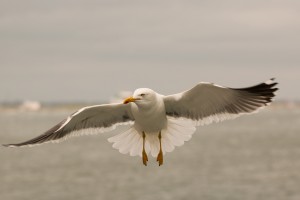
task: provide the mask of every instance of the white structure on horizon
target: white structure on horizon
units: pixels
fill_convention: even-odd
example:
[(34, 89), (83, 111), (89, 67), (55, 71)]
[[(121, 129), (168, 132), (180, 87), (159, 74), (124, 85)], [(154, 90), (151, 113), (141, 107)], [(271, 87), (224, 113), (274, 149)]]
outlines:
[(23, 111), (37, 111), (41, 109), (41, 103), (37, 101), (31, 101), (27, 100), (23, 102), (22, 102), (20, 106), (19, 107), (20, 110)]
[(114, 96), (110, 98), (109, 102), (112, 103), (120, 103), (124, 101), (124, 99), (129, 98), (127, 97), (132, 96), (133, 92), (129, 91), (127, 91), (123, 90), (125, 91), (120, 91), (119, 93)]

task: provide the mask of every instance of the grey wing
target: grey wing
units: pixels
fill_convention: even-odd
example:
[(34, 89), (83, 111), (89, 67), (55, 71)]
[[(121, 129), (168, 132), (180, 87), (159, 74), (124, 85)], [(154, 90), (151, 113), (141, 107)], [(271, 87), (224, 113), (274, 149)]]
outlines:
[(278, 84), (271, 79), (263, 83), (251, 87), (235, 89), (220, 86), (210, 83), (200, 83), (193, 88), (185, 92), (173, 95), (165, 96), (164, 98), (166, 113), (169, 116), (177, 118), (186, 118), (197, 122), (196, 125), (202, 125), (221, 121), (227, 119), (231, 119), (243, 114), (251, 113), (269, 104), (275, 95), (274, 92), (279, 89), (274, 86)]
[(30, 146), (44, 143), (49, 142), (57, 142), (70, 136), (97, 133), (106, 131), (114, 129), (117, 125), (129, 123), (134, 121), (131, 113), (130, 106), (123, 104), (108, 104), (104, 105), (97, 105), (83, 108), (72, 114), (67, 118), (62, 121), (47, 131), (43, 134), (32, 139), (21, 143), (3, 145), (6, 146), (13, 147), (26, 146)]

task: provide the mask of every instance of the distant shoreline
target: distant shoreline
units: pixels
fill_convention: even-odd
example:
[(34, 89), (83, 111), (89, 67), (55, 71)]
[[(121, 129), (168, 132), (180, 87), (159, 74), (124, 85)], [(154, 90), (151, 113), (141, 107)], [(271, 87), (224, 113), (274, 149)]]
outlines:
[[(92, 105), (98, 105), (103, 104), (108, 102), (93, 103), (89, 102), (85, 103), (81, 102), (67, 103), (41, 103), (41, 108), (37, 110), (33, 110), (27, 109), (22, 108), (22, 103), (18, 103), (17, 102), (13, 103), (0, 103), (0, 112), (31, 112), (52, 111), (69, 111), (71, 112), (80, 109), (80, 108)], [(300, 101), (274, 101), (269, 107), (269, 109), (291, 109), (300, 108)]]

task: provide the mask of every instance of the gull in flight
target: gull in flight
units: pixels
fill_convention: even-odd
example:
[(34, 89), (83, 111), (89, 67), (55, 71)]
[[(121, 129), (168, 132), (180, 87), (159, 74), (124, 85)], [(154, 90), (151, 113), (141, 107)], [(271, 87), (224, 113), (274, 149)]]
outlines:
[(251, 87), (235, 89), (221, 86), (211, 83), (201, 82), (192, 88), (184, 92), (167, 96), (159, 94), (152, 90), (147, 88), (142, 88), (135, 90), (133, 96), (125, 99), (123, 103), (96, 105), (82, 108), (75, 112), (43, 134), (32, 139), (21, 143), (3, 145), (10, 147), (32, 146), (49, 142), (58, 142), (71, 136), (98, 133), (114, 129), (118, 125), (130, 124), (128, 130), (108, 139), (119, 152), (125, 154), (132, 156), (141, 156), (143, 164), (147, 167), (148, 157), (149, 153), (158, 160), (159, 166), (163, 164), (163, 157), (166, 152), (172, 152), (176, 146), (180, 146), (190, 139), (198, 126), (235, 118), (243, 114), (250, 114), (267, 105), (271, 102), (278, 88), (275, 88), (274, 78), (262, 83)]

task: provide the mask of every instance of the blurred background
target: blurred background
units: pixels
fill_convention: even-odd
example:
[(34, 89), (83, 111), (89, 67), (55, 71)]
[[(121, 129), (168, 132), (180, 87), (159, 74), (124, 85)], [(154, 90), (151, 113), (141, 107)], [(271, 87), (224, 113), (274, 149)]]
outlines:
[(63, 143), (22, 149), (0, 148), (0, 199), (78, 199), (221, 199), (263, 199), (300, 199), (300, 165), (300, 105), (299, 81), (300, 69), (300, 2), (295, 0), (209, 1), (181, 0), (149, 1), (127, 0), (51, 0), (1, 0), (0, 8), (0, 143), (17, 142), (31, 138), (43, 132), (82, 106), (120, 101), (138, 87), (149, 87), (162, 94), (170, 94), (187, 90), (201, 81), (212, 82), (233, 88), (250, 86), (274, 77), (279, 83), (279, 92), (274, 104), (257, 114), (222, 123), (199, 128), (191, 141), (166, 156), (164, 165), (158, 168), (154, 158), (148, 167), (142, 166), (140, 158), (121, 155), (106, 140), (110, 135), (124, 131), (126, 127), (97, 136), (74, 138)]

